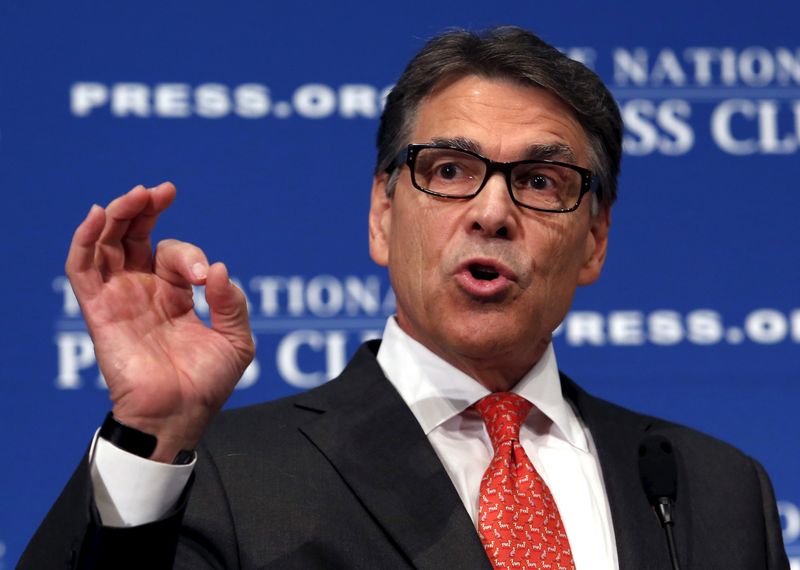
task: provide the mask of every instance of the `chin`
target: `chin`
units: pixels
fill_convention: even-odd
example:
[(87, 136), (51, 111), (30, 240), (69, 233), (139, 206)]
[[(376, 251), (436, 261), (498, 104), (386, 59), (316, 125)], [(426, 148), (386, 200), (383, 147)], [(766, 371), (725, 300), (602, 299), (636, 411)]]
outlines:
[(525, 337), (514, 333), (509, 326), (508, 319), (489, 320), (478, 318), (471, 322), (455, 327), (448, 327), (450, 330), (444, 332), (444, 337), (448, 339), (454, 351), (465, 357), (481, 360), (495, 358), (521, 350), (530, 341), (530, 337)]

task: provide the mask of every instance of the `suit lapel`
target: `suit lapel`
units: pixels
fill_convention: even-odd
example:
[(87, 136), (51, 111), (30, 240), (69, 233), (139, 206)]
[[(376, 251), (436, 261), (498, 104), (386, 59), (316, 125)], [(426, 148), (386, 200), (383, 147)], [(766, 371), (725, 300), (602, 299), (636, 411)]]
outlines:
[(317, 419), (300, 429), (337, 470), (370, 513), (405, 554), (413, 566), (423, 569), (458, 568), (491, 568), (475, 529), (448, 476), (418, 423), (391, 384), (385, 378), (374, 357), (377, 344), (363, 346), (339, 378), (319, 389), (301, 396), (297, 405), (323, 412)]
[(565, 396), (575, 404), (582, 419), (591, 432), (599, 459), (612, 517), (620, 570), (638, 570), (642, 568), (667, 570), (671, 568), (663, 530), (643, 492), (639, 475), (637, 451), (642, 438), (652, 425), (652, 419), (590, 396), (562, 374), (562, 386)]
[[(398, 546), (414, 567), (421, 569), (459, 568), (492, 570), (473, 525), (441, 463), (413, 415), (385, 377), (374, 357), (378, 344), (371, 343), (362, 347), (339, 378), (318, 389), (299, 396), (296, 405), (321, 412), (319, 417), (300, 429), (331, 463), (369, 512)], [(566, 397), (573, 402), (593, 438), (600, 462), (614, 527), (620, 570), (670, 569), (663, 531), (644, 495), (639, 478), (637, 450), (642, 438), (652, 425), (652, 420), (591, 396), (562, 375), (562, 386)]]

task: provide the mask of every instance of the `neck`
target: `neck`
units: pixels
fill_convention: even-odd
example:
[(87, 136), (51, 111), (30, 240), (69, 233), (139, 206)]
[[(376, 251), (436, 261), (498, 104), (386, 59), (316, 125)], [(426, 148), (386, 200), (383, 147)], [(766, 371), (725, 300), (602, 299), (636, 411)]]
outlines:
[(518, 338), (514, 336), (503, 338), (496, 338), (465, 335), (461, 338), (442, 338), (428, 334), (406, 321), (398, 311), (396, 321), (399, 327), (410, 337), (449, 364), (461, 371), (492, 392), (510, 391), (537, 363), (550, 345), (552, 336), (547, 334), (537, 338)]
[(521, 355), (504, 354), (494, 355), (490, 358), (476, 358), (469, 355), (444, 355), (437, 352), (440, 357), (469, 376), (492, 392), (500, 392), (511, 391), (516, 385), (538, 362), (548, 347), (549, 340), (536, 345), (533, 350)]

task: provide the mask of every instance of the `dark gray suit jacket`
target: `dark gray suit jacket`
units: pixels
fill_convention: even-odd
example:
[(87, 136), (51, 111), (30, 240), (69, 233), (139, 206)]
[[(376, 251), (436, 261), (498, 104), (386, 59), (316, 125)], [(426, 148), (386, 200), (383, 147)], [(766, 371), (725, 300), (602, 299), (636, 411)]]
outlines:
[[(449, 478), (413, 415), (383, 374), (375, 358), (377, 341), (362, 347), (339, 378), (319, 388), (292, 398), (222, 413), (206, 434), (193, 480), (174, 512), (163, 521), (130, 529), (103, 529), (92, 506), (88, 469), (84, 460), (31, 542), (20, 562), (20, 568), (169, 568), (175, 552), (174, 568), (273, 568), (277, 569), (346, 568), (491, 569), (477, 534)], [(679, 459), (675, 538), (682, 569), (788, 569), (773, 493), (767, 475), (756, 461), (727, 445), (695, 431), (657, 419), (636, 414), (588, 395), (567, 378), (562, 376), (563, 393), (574, 405), (595, 439), (611, 510), (621, 570), (671, 569), (664, 532), (645, 497), (639, 482), (637, 448), (645, 433), (663, 434), (672, 441)]]

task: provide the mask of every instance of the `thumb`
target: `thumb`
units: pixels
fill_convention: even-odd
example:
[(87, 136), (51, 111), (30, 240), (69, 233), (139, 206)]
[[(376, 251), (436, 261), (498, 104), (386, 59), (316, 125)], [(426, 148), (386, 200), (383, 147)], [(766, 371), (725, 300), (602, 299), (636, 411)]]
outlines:
[(210, 316), (212, 329), (223, 335), (239, 353), (244, 363), (243, 370), (254, 356), (254, 345), (250, 328), (246, 298), (244, 294), (235, 284), (230, 281), (227, 269), (223, 263), (217, 262), (210, 266), (207, 273), (205, 295), (210, 311)]

